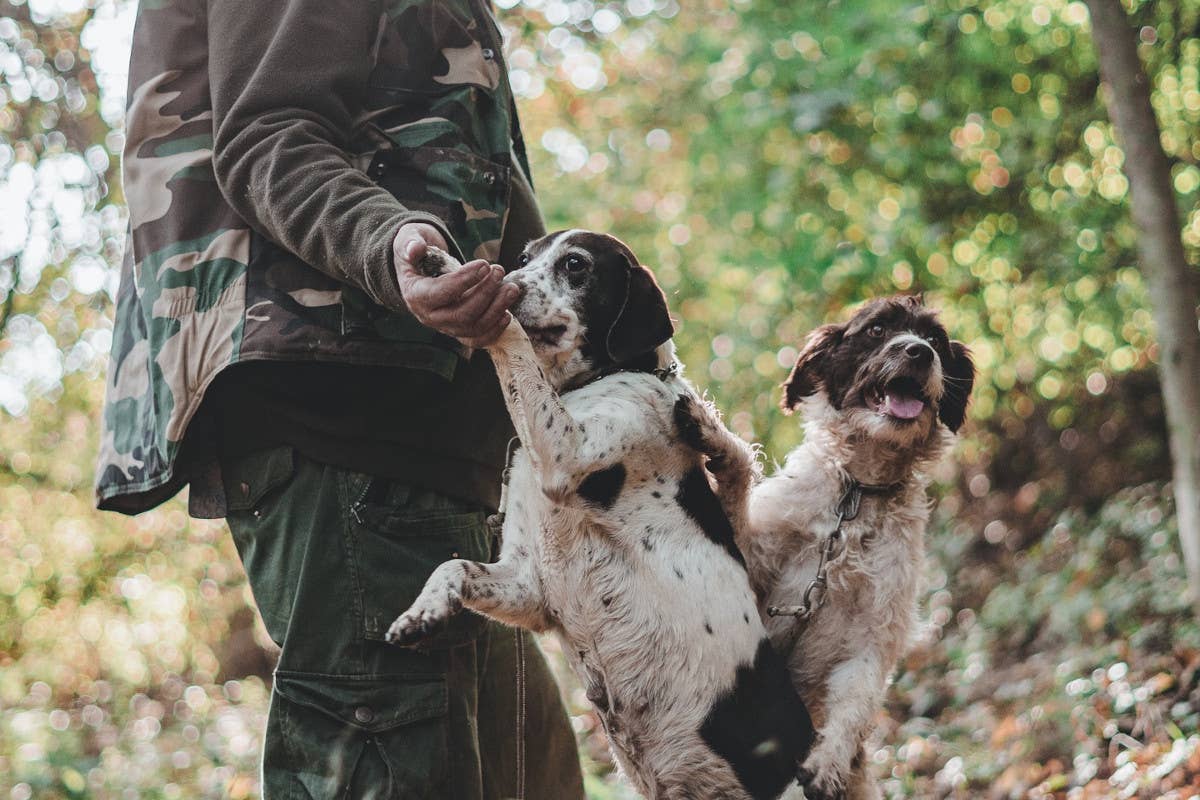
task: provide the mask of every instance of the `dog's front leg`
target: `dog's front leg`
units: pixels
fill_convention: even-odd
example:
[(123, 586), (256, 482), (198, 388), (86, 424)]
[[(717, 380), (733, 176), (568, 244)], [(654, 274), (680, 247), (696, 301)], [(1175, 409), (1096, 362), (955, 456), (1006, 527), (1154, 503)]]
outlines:
[(761, 475), (753, 447), (732, 432), (723, 424), (715, 407), (690, 394), (681, 394), (674, 405), (674, 420), (679, 436), (686, 445), (708, 457), (707, 468), (717, 481), (716, 494), (735, 531), (740, 533), (746, 529), (748, 522), (748, 504), (751, 487)]
[(507, 406), (522, 443), (526, 448), (543, 492), (554, 502), (564, 504), (571, 502), (584, 479), (590, 475), (596, 463), (593, 451), (595, 443), (589, 443), (586, 423), (572, 417), (549, 382), (539, 363), (528, 336), (514, 319), (498, 340), (487, 348), (497, 372)]
[[(519, 438), (529, 453), (543, 490), (552, 501), (566, 503), (589, 472), (586, 468), (591, 460), (579, 448), (587, 439), (583, 425), (573, 419), (563, 406), (540, 365), (527, 334), (516, 320), (512, 319), (497, 341), (487, 347), (499, 377), (506, 405)], [(463, 268), (461, 264), (440, 249), (430, 248), (418, 268), (426, 275), (445, 274)]]
[[(864, 740), (871, 730), (875, 712), (879, 707), (886, 688), (887, 673), (880, 654), (870, 648), (834, 668), (826, 683), (826, 706), (828, 713), (816, 744), (800, 768), (798, 776), (805, 789), (807, 800), (833, 800), (847, 797), (855, 761)], [(853, 776), (859, 789), (866, 778), (864, 774)]]
[(444, 562), (431, 574), (418, 598), (409, 609), (391, 624), (386, 639), (393, 644), (408, 645), (416, 644), (435, 634), (464, 607), (506, 624), (536, 631), (545, 630), (548, 626), (540, 585), (528, 554), (518, 552), (510, 556), (504, 553), (498, 562), (487, 564), (460, 559)]

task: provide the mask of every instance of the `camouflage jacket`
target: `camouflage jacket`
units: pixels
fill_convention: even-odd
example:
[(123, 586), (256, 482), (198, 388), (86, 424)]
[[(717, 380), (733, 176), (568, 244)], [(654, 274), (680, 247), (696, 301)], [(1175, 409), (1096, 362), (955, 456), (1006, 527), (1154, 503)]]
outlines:
[[(368, 365), (399, 365), (452, 375), (462, 353), (457, 343), (418, 324), (404, 309), (391, 261), (391, 239), (404, 221), (426, 221), (440, 228), (459, 256), (497, 259), (514, 171), (528, 169), (495, 21), (486, 0), (261, 0), (252, 4), (228, 0), (141, 0), (130, 67), (123, 177), (131, 224), (117, 300), (96, 486), (98, 507), (134, 514), (160, 503), (190, 481), (195, 486), (216, 480), (204, 454), (207, 436), (195, 428), (206, 387), (228, 365), (251, 360), (319, 360)], [(197, 516), (220, 516), (223, 508), (196, 508)]]

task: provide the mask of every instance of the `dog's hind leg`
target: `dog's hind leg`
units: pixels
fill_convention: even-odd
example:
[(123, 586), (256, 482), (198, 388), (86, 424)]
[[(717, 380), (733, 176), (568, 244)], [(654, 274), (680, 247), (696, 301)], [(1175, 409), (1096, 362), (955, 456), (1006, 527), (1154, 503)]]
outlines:
[(418, 644), (439, 631), (461, 609), (466, 608), (506, 624), (536, 631), (545, 630), (549, 625), (539, 584), (528, 556), (518, 553), (513, 557), (503, 557), (495, 563), (487, 564), (460, 559), (444, 562), (431, 574), (421, 593), (411, 607), (393, 622), (387, 633), (387, 640), (393, 644), (408, 645)]
[(881, 793), (877, 783), (869, 773), (865, 745), (860, 745), (860, 749), (852, 763), (846, 784), (846, 800), (881, 800)]
[(674, 407), (674, 420), (680, 438), (686, 445), (708, 457), (707, 468), (717, 480), (716, 494), (735, 531), (740, 534), (747, 527), (749, 493), (752, 486), (761, 475), (754, 448), (725, 427), (715, 407), (690, 394), (680, 394)]

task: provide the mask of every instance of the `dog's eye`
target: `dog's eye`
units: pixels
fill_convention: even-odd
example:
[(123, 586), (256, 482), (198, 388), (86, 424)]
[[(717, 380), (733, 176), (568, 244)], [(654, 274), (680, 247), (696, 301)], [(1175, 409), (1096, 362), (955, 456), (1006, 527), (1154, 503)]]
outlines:
[(878, 338), (883, 336), (885, 332), (884, 326), (876, 324), (870, 327), (867, 331), (868, 335), (875, 338)]
[(564, 261), (564, 266), (568, 271), (575, 272), (582, 270), (587, 266), (587, 262), (581, 257), (573, 255), (568, 255)]
[(522, 253), (518, 259), (518, 263), (519, 267), (527, 266), (530, 260), (530, 257), (528, 253)]

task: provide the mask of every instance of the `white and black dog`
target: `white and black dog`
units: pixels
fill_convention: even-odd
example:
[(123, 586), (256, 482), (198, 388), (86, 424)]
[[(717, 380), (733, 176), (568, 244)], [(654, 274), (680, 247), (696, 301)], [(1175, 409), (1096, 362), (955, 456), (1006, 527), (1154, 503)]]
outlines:
[[(776, 474), (756, 485), (749, 499), (748, 521), (736, 520), (737, 541), (762, 604), (773, 644), (786, 656), (793, 681), (817, 724), (818, 739), (798, 773), (808, 800), (874, 798), (879, 791), (867, 775), (863, 746), (884, 696), (888, 678), (914, 632), (929, 504), (926, 494), (930, 467), (939, 459), (963, 421), (975, 370), (965, 345), (950, 340), (935, 314), (913, 296), (870, 301), (845, 324), (825, 325), (810, 335), (784, 387), (783, 408), (789, 412), (801, 405), (806, 422), (804, 443), (790, 453)], [(745, 458), (726, 449), (737, 442), (723, 437), (697, 445), (722, 462)]]
[[(414, 605), (394, 622), (388, 636), (394, 643), (417, 644), (463, 607), (525, 629), (555, 632), (595, 707), (622, 769), (646, 797), (739, 800), (777, 797), (791, 783), (815, 736), (809, 717), (768, 639), (722, 497), (742, 516), (754, 461), (678, 372), (666, 300), (651, 274), (624, 244), (607, 235), (575, 230), (551, 234), (528, 245), (517, 270), (507, 277), (524, 290), (513, 310), (515, 320), (489, 349), (521, 444), (513, 462), (501, 553), (496, 564), (450, 560), (435, 570)], [(714, 494), (696, 445), (729, 454), (710, 464), (721, 480)], [(456, 266), (439, 255), (442, 270)]]

